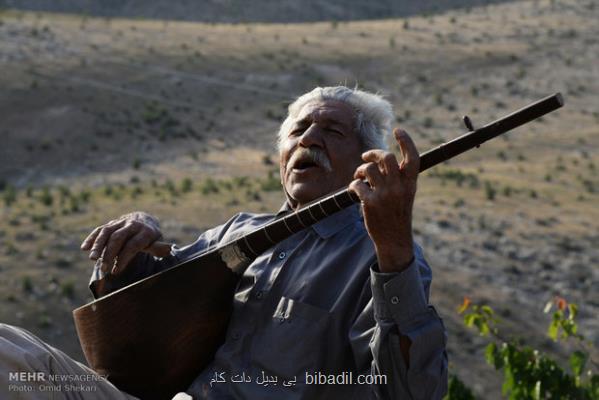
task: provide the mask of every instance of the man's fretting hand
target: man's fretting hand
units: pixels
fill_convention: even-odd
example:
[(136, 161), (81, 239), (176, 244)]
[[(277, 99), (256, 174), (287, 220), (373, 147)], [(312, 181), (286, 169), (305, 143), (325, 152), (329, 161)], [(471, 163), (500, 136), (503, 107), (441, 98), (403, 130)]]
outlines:
[(93, 260), (101, 259), (101, 269), (105, 273), (119, 274), (125, 268), (138, 252), (142, 251), (162, 257), (165, 250), (154, 245), (162, 236), (157, 219), (144, 212), (133, 212), (111, 221), (94, 229), (81, 244), (81, 250), (90, 251), (89, 258)]
[(413, 204), (417, 187), (417, 180), (420, 164), (419, 154), (414, 143), (407, 133), (400, 129), (395, 129), (393, 133), (400, 147), (403, 159), (400, 164), (392, 153), (381, 150), (371, 150), (362, 154), (362, 159), (366, 162), (357, 168), (354, 176), (355, 180), (350, 184), (349, 188), (356, 193), (361, 200), (366, 228), (375, 245), (380, 271), (385, 272), (401, 271), (408, 266), (413, 257), (412, 222), (412, 214)]

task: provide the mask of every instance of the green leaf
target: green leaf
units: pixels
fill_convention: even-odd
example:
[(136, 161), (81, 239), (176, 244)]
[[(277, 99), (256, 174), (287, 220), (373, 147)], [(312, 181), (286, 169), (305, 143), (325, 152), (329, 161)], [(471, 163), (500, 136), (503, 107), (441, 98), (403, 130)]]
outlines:
[(590, 392), (593, 399), (599, 398), (599, 375), (593, 375), (590, 379)]
[(503, 358), (499, 351), (496, 344), (493, 341), (486, 346), (485, 351), (485, 356), (487, 363), (493, 366), (497, 370), (502, 369), (504, 365)]
[(541, 381), (537, 381), (535, 384), (534, 390), (533, 393), (533, 399), (536, 400), (541, 400)]
[(569, 319), (572, 320), (577, 316), (578, 310), (578, 306), (574, 303), (569, 303), (568, 308), (569, 306)]
[(464, 316), (464, 322), (467, 327), (472, 327), (476, 318), (476, 314), (468, 314)]
[(476, 400), (470, 389), (456, 376), (452, 375), (449, 380), (449, 383), (447, 395), (442, 400)]
[(561, 322), (561, 326), (563, 330), (562, 334), (562, 338), (564, 338), (564, 339), (572, 335), (572, 325), (569, 320), (564, 320), (562, 321)]
[(494, 312), (491, 307), (487, 305), (483, 305), (481, 308), (482, 312), (490, 316), (491, 316), (495, 313)]
[(485, 321), (481, 321), (481, 326), (479, 327), (480, 331), (480, 333), (482, 336), (486, 336), (488, 335), (490, 331), (488, 323)]
[(502, 386), (502, 393), (504, 396), (511, 392), (513, 390), (514, 386), (514, 378), (510, 368), (506, 368), (506, 372), (504, 382)]
[(572, 322), (571, 325), (571, 332), (574, 336), (575, 335), (577, 334), (578, 326), (575, 322)]
[(552, 340), (556, 341), (558, 340), (559, 326), (559, 322), (555, 320), (549, 325), (548, 331), (548, 335)]
[(582, 374), (583, 370), (588, 358), (588, 354), (584, 353), (580, 351), (574, 351), (571, 355), (569, 359), (569, 364), (573, 372), (576, 376), (580, 376)]
[(485, 358), (488, 364), (493, 365), (494, 365), (496, 357), (497, 349), (497, 345), (493, 342), (491, 342), (486, 346), (485, 351)]

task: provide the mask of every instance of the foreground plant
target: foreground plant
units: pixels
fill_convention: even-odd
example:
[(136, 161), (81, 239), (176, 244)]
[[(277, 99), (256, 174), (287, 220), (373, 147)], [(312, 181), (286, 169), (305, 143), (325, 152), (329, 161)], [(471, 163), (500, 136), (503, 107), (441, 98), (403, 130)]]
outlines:
[[(501, 393), (511, 400), (561, 399), (584, 400), (599, 399), (599, 376), (596, 372), (597, 364), (590, 358), (591, 344), (578, 331), (578, 326), (575, 320), (578, 313), (578, 306), (558, 296), (546, 304), (544, 312), (548, 313), (555, 309), (547, 333), (551, 339), (564, 345), (568, 342), (573, 342), (577, 349), (571, 352), (569, 359), (569, 371), (564, 370), (553, 358), (514, 339), (505, 339), (497, 327), (500, 323), (492, 308), (487, 305), (472, 304), (471, 299), (466, 296), (458, 311), (463, 317), (466, 326), (477, 330), (480, 335), (491, 339), (485, 349), (485, 360), (498, 371), (504, 371), (504, 380)], [(445, 400), (467, 400), (474, 399), (472, 392), (457, 376), (451, 376), (449, 384), (449, 390)]]

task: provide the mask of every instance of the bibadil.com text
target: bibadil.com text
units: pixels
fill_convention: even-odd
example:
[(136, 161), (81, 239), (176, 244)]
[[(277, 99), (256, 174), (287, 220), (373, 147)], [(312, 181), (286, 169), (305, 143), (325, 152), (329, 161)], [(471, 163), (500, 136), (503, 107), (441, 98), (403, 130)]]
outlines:
[(326, 374), (319, 372), (315, 372), (311, 373), (307, 372), (305, 374), (305, 383), (308, 385), (349, 385), (353, 384), (364, 385), (387, 385), (387, 376), (383, 374), (379, 375), (375, 374), (362, 374), (354, 375), (352, 371), (346, 372), (348, 371), (337, 374)]

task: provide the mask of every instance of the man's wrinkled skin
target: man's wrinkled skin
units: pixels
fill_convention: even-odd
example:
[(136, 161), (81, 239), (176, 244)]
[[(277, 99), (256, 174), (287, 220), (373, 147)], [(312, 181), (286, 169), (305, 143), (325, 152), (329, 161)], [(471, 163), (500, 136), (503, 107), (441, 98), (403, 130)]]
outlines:
[[(400, 147), (403, 159), (400, 165), (392, 153), (381, 150), (370, 150), (361, 155), (364, 163), (356, 171), (354, 176), (355, 180), (349, 186), (361, 199), (366, 228), (375, 246), (380, 272), (400, 271), (409, 265), (413, 252), (412, 225), (412, 210), (417, 187), (417, 181), (420, 165), (419, 154), (413, 142), (407, 133), (400, 129), (396, 129), (393, 133)], [(363, 179), (367, 180), (369, 184), (364, 183)]]
[(81, 244), (81, 249), (90, 251), (89, 258), (93, 260), (101, 259), (101, 267), (103, 272), (117, 274), (123, 270), (138, 252), (147, 251), (158, 256), (150, 246), (162, 237), (157, 219), (143, 212), (133, 212), (111, 221), (94, 229)]
[[(281, 181), (291, 205), (296, 208), (316, 199), (348, 185), (360, 163), (360, 157), (363, 147), (355, 129), (354, 112), (352, 108), (345, 103), (337, 101), (314, 101), (305, 105), (291, 125), (286, 137), (282, 138), (280, 144), (280, 171)], [(330, 171), (321, 165), (308, 163), (306, 168), (297, 168), (304, 167), (301, 156), (298, 162), (294, 162), (296, 154), (301, 153), (306, 149), (310, 149), (321, 154), (330, 163)]]

